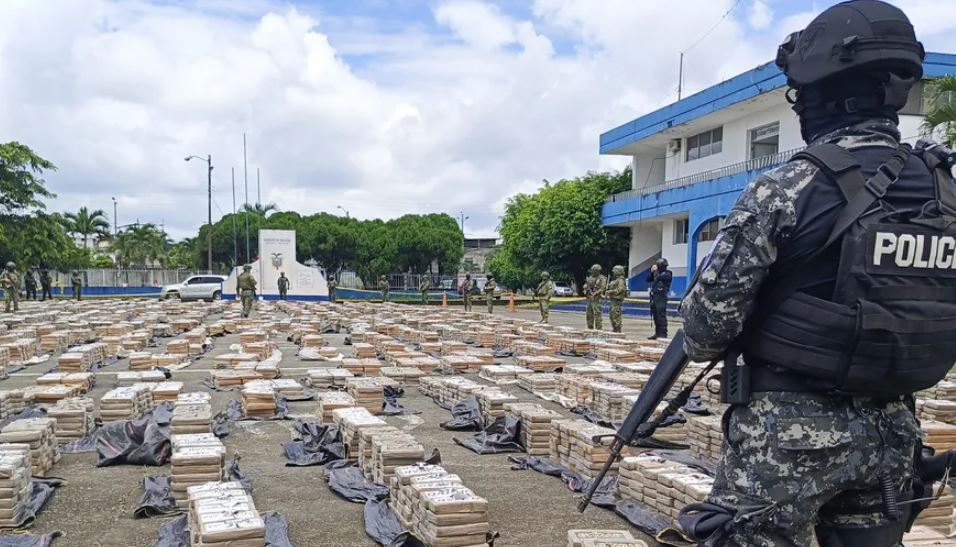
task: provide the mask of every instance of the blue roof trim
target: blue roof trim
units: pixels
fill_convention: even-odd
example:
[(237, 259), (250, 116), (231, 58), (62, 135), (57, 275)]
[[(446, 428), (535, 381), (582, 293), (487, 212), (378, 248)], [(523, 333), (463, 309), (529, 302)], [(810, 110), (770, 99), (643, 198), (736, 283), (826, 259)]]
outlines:
[[(785, 86), (787, 80), (780, 70), (771, 61), (683, 99), (610, 130), (600, 135), (599, 150), (600, 154), (609, 154), (629, 144), (636, 142), (674, 126), (681, 125), (741, 102)], [(956, 74), (956, 55), (940, 53), (928, 53), (924, 62), (924, 72), (926, 77), (937, 77), (945, 75)]]

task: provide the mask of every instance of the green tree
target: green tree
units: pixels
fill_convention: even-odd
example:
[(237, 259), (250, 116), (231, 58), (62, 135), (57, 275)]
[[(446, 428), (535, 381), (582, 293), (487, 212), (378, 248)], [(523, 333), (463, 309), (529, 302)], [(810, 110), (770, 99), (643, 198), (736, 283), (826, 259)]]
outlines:
[(942, 143), (950, 147), (956, 147), (956, 75), (947, 75), (934, 80), (928, 84), (928, 93), (930, 104), (923, 121), (923, 130), (928, 134), (939, 134)]
[(198, 265), (196, 261), (196, 257), (194, 250), (195, 240), (188, 238), (175, 243), (169, 248), (167, 255), (167, 267), (179, 269), (196, 269)]
[(113, 249), (116, 254), (119, 264), (123, 267), (147, 267), (156, 265), (165, 266), (167, 253), (171, 245), (171, 241), (166, 233), (155, 225), (150, 223), (130, 226), (115, 236), (113, 243)]
[(463, 237), (457, 222), (447, 214), (430, 214), (428, 215), (405, 215), (389, 222), (387, 227), (395, 244), (395, 265), (400, 271), (420, 274), (429, 271), (433, 263), (437, 263), (439, 272), (457, 271), (463, 255)]
[(42, 199), (56, 197), (53, 193), (46, 189), (42, 175), (43, 171), (55, 171), (57, 166), (37, 155), (28, 147), (14, 141), (0, 145), (0, 214), (20, 214), (31, 209), (44, 209), (44, 204)]
[(115, 263), (112, 258), (108, 255), (104, 254), (96, 254), (92, 259), (89, 267), (96, 268), (110, 269), (115, 267)]
[(601, 208), (608, 195), (628, 189), (630, 185), (630, 168), (618, 173), (589, 173), (583, 177), (546, 184), (534, 195), (520, 194), (509, 199), (499, 228), (504, 241), (503, 249), (492, 262), (492, 270), (512, 281), (530, 285), (530, 273), (547, 270), (557, 279), (572, 279), (578, 287), (582, 287), (588, 269), (593, 263), (603, 264), (607, 270), (611, 265), (626, 262), (629, 245), (627, 230), (605, 228), (601, 223)]
[(36, 210), (33, 214), (18, 217), (15, 222), (5, 227), (5, 244), (0, 247), (0, 262), (15, 261), (20, 269), (24, 270), (30, 266), (42, 266), (62, 270), (89, 266), (90, 254), (88, 250), (78, 248), (63, 227), (63, 218), (56, 214), (47, 214)]
[(244, 212), (252, 213), (264, 218), (270, 215), (270, 213), (278, 211), (277, 205), (273, 203), (264, 204), (257, 203), (253, 204), (244, 204), (241, 210)]
[(83, 247), (88, 247), (91, 242), (91, 236), (97, 236), (104, 238), (109, 236), (109, 229), (110, 225), (103, 210), (98, 209), (91, 211), (85, 206), (80, 208), (77, 213), (64, 213), (65, 227), (68, 233), (80, 235), (83, 239)]
[(536, 270), (529, 261), (520, 261), (514, 258), (509, 248), (500, 248), (488, 260), (487, 268), (501, 286), (517, 290), (536, 287), (539, 280), (540, 271)]

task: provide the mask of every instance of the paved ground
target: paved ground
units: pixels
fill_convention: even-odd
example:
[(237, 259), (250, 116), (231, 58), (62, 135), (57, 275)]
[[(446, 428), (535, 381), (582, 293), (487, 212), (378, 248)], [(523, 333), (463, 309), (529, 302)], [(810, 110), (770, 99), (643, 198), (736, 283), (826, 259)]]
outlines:
[[(440, 449), (446, 468), (462, 477), (466, 485), (489, 500), (491, 526), (501, 532), (500, 546), (564, 546), (568, 528), (630, 528), (626, 521), (610, 512), (592, 507), (583, 516), (575, 511), (575, 497), (560, 480), (529, 471), (511, 471), (506, 455), (479, 456), (453, 443), (452, 436), (469, 434), (444, 431), (437, 424), (449, 417), (448, 413), (411, 388), (402, 402), (421, 414), (386, 418), (391, 424), (408, 429), (429, 449)], [(365, 535), (362, 520), (362, 505), (349, 503), (333, 495), (324, 482), (321, 467), (285, 467), (280, 444), (291, 437), (292, 420), (268, 422), (242, 422), (224, 441), (231, 452), (241, 455), (242, 469), (252, 475), (254, 500), (259, 511), (276, 510), (289, 518), (291, 538), (297, 547), (341, 546), (373, 546), (373, 542)], [(144, 476), (169, 473), (168, 466), (160, 468), (126, 466), (95, 468), (95, 454), (65, 455), (51, 473), (68, 480), (41, 514), (34, 528), (39, 532), (61, 530), (67, 535), (55, 544), (80, 547), (106, 546), (127, 547), (153, 546), (162, 518), (135, 520), (131, 514), (141, 494), (141, 481)], [(238, 341), (237, 335), (215, 339), (213, 350), (189, 367), (173, 373), (173, 379), (185, 382), (187, 391), (202, 390), (201, 381), (212, 367), (212, 356), (229, 351), (229, 345)], [(280, 342), (283, 358), (281, 365), (283, 377), (301, 377), (307, 369), (316, 365), (297, 361), (293, 344)], [(35, 377), (54, 366), (55, 359), (0, 382), (0, 388), (20, 387), (34, 384)], [(97, 385), (92, 394), (96, 399), (115, 385), (115, 372), (128, 369), (124, 359), (97, 374)], [(627, 318), (626, 331), (634, 337), (646, 336), (653, 331), (648, 319)], [(553, 324), (583, 326), (585, 317), (579, 313), (552, 313)], [(314, 401), (290, 403), (293, 415), (313, 416), (318, 404)], [(239, 396), (234, 392), (213, 392), (214, 410), (222, 409), (228, 400)], [(509, 388), (516, 395), (565, 412), (557, 405), (546, 403), (517, 388)], [(329, 335), (333, 345), (343, 345), (344, 335)], [(536, 312), (519, 309), (519, 317), (537, 318)]]

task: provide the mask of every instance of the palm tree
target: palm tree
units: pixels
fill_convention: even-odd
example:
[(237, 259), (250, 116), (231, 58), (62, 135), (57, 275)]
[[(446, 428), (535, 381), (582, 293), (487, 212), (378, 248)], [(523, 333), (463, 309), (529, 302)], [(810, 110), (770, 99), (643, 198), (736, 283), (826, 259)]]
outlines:
[(267, 217), (270, 213), (278, 211), (278, 209), (275, 203), (264, 204), (256, 203), (254, 205), (250, 204), (245, 204), (242, 209), (243, 212), (248, 212), (263, 217)]
[(956, 146), (956, 75), (947, 75), (934, 80), (928, 85), (928, 91), (930, 102), (929, 108), (926, 112), (922, 126), (924, 131), (928, 134), (938, 134), (943, 144), (952, 147)]
[(65, 227), (69, 233), (83, 236), (83, 248), (89, 248), (91, 241), (90, 236), (98, 235), (101, 239), (109, 236), (109, 222), (104, 211), (100, 209), (91, 211), (85, 206), (80, 208), (77, 213), (64, 213)]
[(171, 241), (167, 234), (152, 223), (132, 225), (116, 236), (113, 245), (113, 249), (120, 264), (127, 267), (132, 266), (145, 267), (155, 263), (165, 264)]

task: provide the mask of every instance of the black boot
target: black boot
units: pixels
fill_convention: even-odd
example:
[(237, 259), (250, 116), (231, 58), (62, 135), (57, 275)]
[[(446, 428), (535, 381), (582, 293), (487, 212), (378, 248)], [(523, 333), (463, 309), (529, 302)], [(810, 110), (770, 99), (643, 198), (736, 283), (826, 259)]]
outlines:
[(658, 335), (656, 334), (653, 335), (648, 337), (648, 340), (656, 340), (658, 337)]

